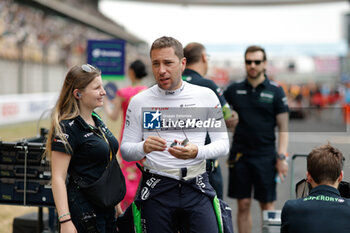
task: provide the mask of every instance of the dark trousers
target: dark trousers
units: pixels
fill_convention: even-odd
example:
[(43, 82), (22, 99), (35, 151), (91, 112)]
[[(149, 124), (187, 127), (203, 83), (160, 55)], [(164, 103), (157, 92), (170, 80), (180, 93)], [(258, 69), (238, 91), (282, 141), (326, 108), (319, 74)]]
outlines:
[(182, 232), (201, 233), (205, 232), (216, 233), (218, 232), (218, 225), (211, 198), (207, 195), (186, 184), (181, 183), (167, 191), (153, 197), (142, 202), (141, 207), (141, 222), (147, 230), (147, 233), (175, 233), (180, 228)]

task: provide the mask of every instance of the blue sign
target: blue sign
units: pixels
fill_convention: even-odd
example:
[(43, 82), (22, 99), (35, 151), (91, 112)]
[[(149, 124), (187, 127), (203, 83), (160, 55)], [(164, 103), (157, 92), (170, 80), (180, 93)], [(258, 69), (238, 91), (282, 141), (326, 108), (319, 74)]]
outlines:
[(143, 128), (146, 129), (160, 129), (161, 127), (161, 114), (158, 110), (156, 111), (144, 111), (143, 114)]
[(115, 80), (116, 79), (123, 79), (125, 74), (125, 69), (124, 71), (125, 63), (125, 41), (121, 40), (88, 40), (87, 49), (87, 62), (92, 65), (95, 66), (101, 70), (103, 79)]

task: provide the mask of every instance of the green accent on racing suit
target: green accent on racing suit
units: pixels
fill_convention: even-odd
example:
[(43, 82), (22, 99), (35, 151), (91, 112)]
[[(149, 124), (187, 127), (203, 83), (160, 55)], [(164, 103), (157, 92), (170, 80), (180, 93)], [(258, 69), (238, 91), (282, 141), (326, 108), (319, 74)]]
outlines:
[[(132, 209), (134, 224), (135, 233), (142, 233), (141, 218), (141, 208), (136, 206), (136, 205), (133, 201), (132, 205)], [(218, 224), (219, 233), (223, 233), (223, 226), (221, 212), (220, 204), (219, 200), (216, 195), (213, 200), (213, 202), (214, 212), (215, 212)]]
[(132, 209), (134, 224), (135, 233), (142, 233), (141, 218), (141, 208), (137, 207), (135, 203), (133, 201), (132, 205)]
[(218, 223), (219, 233), (223, 233), (223, 226), (221, 212), (220, 204), (219, 200), (216, 195), (213, 200), (213, 205), (217, 220)]

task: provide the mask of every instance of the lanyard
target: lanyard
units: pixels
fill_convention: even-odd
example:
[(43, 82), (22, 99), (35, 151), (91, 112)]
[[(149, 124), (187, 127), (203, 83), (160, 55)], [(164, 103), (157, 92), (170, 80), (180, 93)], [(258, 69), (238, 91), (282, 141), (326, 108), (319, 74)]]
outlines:
[(102, 131), (100, 127), (98, 127), (98, 128), (102, 135), (107, 144), (108, 144), (110, 153), (110, 162), (112, 159), (112, 152), (109, 142), (104, 133), (103, 130)]
[[(108, 140), (105, 135), (103, 131), (100, 126), (97, 128), (91, 125), (89, 125), (91, 129), (93, 132), (94, 133), (99, 137), (104, 139), (107, 144), (108, 144), (110, 153), (110, 160), (108, 161), (111, 161), (113, 156), (112, 154), (112, 150)], [(95, 130), (98, 129), (98, 131), (101, 133), (99, 133)], [(101, 136), (102, 134), (102, 138)]]

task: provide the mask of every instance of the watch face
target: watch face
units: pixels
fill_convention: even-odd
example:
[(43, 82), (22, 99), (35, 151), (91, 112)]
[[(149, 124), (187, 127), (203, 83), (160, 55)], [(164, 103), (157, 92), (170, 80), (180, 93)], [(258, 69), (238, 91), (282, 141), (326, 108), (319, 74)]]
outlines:
[(283, 154), (278, 154), (278, 158), (284, 160), (282, 159), (286, 159), (286, 156)]

